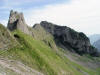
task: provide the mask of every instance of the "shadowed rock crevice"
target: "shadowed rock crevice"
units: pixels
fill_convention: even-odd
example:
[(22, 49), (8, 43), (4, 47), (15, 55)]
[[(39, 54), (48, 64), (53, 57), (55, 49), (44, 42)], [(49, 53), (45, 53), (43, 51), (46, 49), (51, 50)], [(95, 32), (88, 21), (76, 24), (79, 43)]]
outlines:
[(14, 33), (14, 37), (18, 39), (20, 38), (19, 35), (15, 34)]

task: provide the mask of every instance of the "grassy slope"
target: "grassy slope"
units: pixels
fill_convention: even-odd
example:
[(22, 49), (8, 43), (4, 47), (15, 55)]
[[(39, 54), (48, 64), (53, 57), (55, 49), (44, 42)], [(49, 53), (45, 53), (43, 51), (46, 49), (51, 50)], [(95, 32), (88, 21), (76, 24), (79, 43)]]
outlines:
[(5, 28), (1, 23), (0, 26), (0, 49), (7, 49), (17, 45), (17, 41), (15, 40), (11, 34), (7, 29), (8, 28)]
[[(87, 69), (81, 66), (70, 61), (70, 60), (63, 56), (63, 52), (61, 51), (60, 51), (57, 53), (54, 51), (43, 42), (38, 40), (35, 40), (34, 38), (19, 31), (16, 31), (12, 34), (16, 34), (20, 37), (18, 39), (20, 43), (20, 46), (7, 51), (0, 56), (9, 57), (7, 58), (21, 61), (25, 64), (33, 68), (37, 69), (37, 70), (42, 72), (47, 75), (83, 75), (87, 73), (90, 75), (100, 75), (100, 73), (98, 72), (93, 71), (89, 69)], [(1, 51), (0, 51), (1, 54), (3, 52)]]
[(57, 50), (57, 48), (53, 39), (53, 37), (48, 31), (47, 33), (43, 27), (42, 28), (40, 24), (39, 24), (37, 25), (33, 28), (31, 28), (29, 29), (33, 32), (34, 38), (34, 39), (43, 41), (48, 45), (55, 50)]

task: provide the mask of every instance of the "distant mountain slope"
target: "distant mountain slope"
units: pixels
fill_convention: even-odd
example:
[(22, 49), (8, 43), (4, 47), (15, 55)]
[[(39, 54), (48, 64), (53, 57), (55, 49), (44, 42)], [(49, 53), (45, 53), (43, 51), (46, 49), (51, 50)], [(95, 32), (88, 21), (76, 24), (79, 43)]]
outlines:
[(89, 36), (91, 44), (94, 45), (92, 44), (100, 39), (100, 34), (96, 34)]
[(98, 40), (92, 44), (94, 45), (93, 46), (97, 48), (100, 53), (100, 40)]

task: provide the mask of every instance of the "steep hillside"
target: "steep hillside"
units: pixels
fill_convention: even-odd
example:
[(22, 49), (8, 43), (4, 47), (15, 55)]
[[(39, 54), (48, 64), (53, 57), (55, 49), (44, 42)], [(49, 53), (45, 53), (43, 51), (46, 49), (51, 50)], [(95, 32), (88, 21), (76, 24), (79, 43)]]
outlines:
[(15, 39), (7, 29), (8, 28), (5, 28), (1, 23), (0, 25), (0, 50), (3, 50), (8, 49), (12, 47), (17, 45), (17, 43)]
[[(3, 61), (4, 59), (13, 60), (9, 62), (9, 64), (13, 64), (12, 63), (16, 65), (18, 67), (17, 65), (19, 65), (19, 64), (16, 64), (15, 61), (20, 62), (23, 64), (27, 65), (27, 66), (43, 73), (40, 74), (49, 75), (70, 75), (68, 74), (73, 75), (99, 75), (99, 71), (90, 69), (88, 69), (73, 62), (68, 59), (64, 56), (64, 52), (63, 52), (59, 50), (59, 52), (56, 52), (51, 49), (53, 48), (51, 48), (43, 42), (38, 40), (35, 40), (34, 38), (19, 31), (15, 31), (14, 33), (13, 31), (13, 35), (17, 35), (19, 37), (16, 37), (20, 44), (20, 47), (18, 47), (11, 49), (6, 52), (5, 51), (2, 55)], [(13, 73), (20, 74), (19, 72), (15, 73), (17, 72), (11, 68), (13, 66), (11, 65), (10, 67), (6, 67), (6, 69), (9, 69), (14, 71)], [(24, 74), (23, 71), (23, 67), (21, 71), (20, 68), (21, 70), (21, 65), (19, 68), (19, 70), (20, 70), (23, 74), (24, 75)], [(32, 72), (30, 72), (29, 75), (34, 75), (30, 73)], [(0, 65), (2, 66), (1, 62)], [(25, 73), (27, 70), (25, 71), (24, 69)], [(11, 73), (13, 72), (9, 72)], [(11, 74), (13, 75), (15, 74)], [(16, 69), (17, 71), (17, 68)]]
[(1, 45), (0, 52), (0, 74), (2, 75), (6, 74), (7, 75), (100, 75), (100, 59), (99, 54), (95, 48), (91, 46), (90, 42), (86, 35), (83, 33), (79, 33), (68, 27), (63, 26), (59, 26), (45, 21), (43, 21), (39, 24), (36, 24), (32, 27), (28, 27), (26, 23), (25, 22), (24, 18), (21, 14), (17, 12), (11, 11), (9, 19), (7, 28), (3, 27), (5, 26), (0, 25), (0, 47)]
[(53, 49), (56, 50), (58, 50), (53, 37), (49, 32), (46, 32), (44, 28), (39, 24), (35, 24), (33, 27), (32, 29), (31, 27), (31, 29), (34, 39), (43, 41), (43, 42)]

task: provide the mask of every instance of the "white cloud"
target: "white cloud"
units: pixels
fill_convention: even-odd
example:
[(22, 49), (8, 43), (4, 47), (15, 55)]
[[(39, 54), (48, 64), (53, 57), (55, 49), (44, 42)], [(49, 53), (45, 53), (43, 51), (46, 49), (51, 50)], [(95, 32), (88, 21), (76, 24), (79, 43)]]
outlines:
[(100, 25), (100, 0), (73, 0), (69, 3), (67, 3), (67, 2), (63, 4), (50, 5), (43, 7), (45, 8), (36, 9), (26, 10), (29, 12), (25, 13), (26, 17), (26, 19), (27, 23), (31, 25), (31, 27), (34, 23), (38, 22), (37, 23), (41, 21), (46, 20), (54, 23), (57, 24), (65, 25), (75, 29), (75, 30), (83, 32), (87, 34), (93, 34), (97, 33), (100, 34), (100, 29), (99, 31)]
[(0, 23), (4, 25), (5, 27), (7, 25), (8, 21), (6, 20), (1, 20)]

